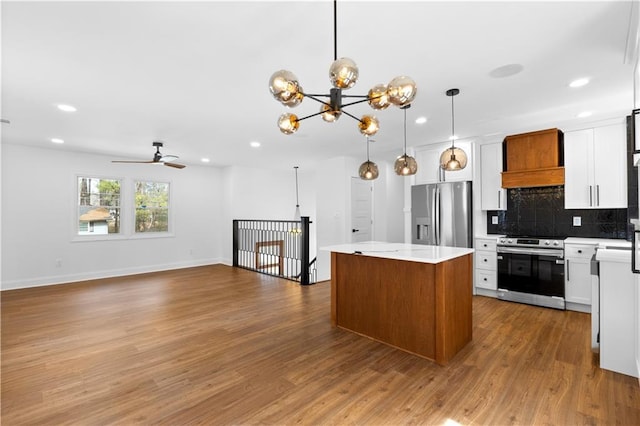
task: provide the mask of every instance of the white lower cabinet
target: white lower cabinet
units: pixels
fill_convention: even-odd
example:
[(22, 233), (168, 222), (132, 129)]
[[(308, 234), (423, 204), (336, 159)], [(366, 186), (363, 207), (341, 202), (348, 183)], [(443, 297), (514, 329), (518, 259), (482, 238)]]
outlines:
[(567, 303), (567, 309), (575, 310), (585, 312), (591, 312), (592, 279), (591, 270), (591, 260), (596, 250), (597, 245), (579, 244), (573, 244), (567, 243), (565, 246), (565, 300)]
[(497, 263), (496, 242), (496, 238), (476, 238), (475, 243), (475, 287), (490, 290), (497, 290)]

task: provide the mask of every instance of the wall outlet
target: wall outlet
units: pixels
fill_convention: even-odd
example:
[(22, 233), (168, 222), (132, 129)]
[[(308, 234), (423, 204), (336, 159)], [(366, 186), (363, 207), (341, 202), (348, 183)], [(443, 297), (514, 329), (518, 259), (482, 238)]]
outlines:
[(499, 223), (498, 220), (498, 216), (492, 216), (491, 218), (491, 222), (493, 225), (497, 225)]
[(573, 226), (581, 226), (581, 216), (573, 216)]

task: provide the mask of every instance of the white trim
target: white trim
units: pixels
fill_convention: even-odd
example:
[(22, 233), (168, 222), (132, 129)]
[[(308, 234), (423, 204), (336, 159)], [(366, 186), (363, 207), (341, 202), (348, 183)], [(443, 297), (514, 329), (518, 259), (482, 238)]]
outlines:
[[(170, 179), (162, 180), (150, 178), (132, 178), (129, 186), (130, 186), (132, 193), (130, 199), (132, 201), (129, 215), (131, 228), (129, 235), (131, 239), (146, 238), (153, 238), (174, 237), (174, 227), (173, 196), (174, 187), (173, 183)], [(152, 232), (136, 232), (135, 226), (136, 222), (136, 207), (135, 203), (136, 191), (136, 182), (143, 182), (164, 184), (168, 184), (168, 201), (167, 205), (168, 215), (168, 231)]]
[[(76, 173), (73, 177), (74, 181), (72, 185), (73, 195), (71, 198), (73, 213), (71, 216), (72, 220), (71, 227), (71, 242), (95, 241), (109, 241), (126, 239), (125, 229), (123, 229), (123, 223), (122, 219), (125, 212), (126, 205), (125, 201), (126, 191), (124, 190), (126, 182), (126, 178), (106, 175), (102, 175), (98, 173)], [(115, 234), (83, 235), (78, 233), (79, 213), (79, 178), (85, 178), (107, 180), (115, 180), (120, 182), (120, 203), (119, 203), (121, 223), (119, 233)]]
[(625, 48), (624, 61), (625, 64), (633, 64), (637, 65), (640, 58), (638, 51), (640, 50), (640, 8), (637, 1), (632, 1), (631, 3), (629, 17), (629, 24)]

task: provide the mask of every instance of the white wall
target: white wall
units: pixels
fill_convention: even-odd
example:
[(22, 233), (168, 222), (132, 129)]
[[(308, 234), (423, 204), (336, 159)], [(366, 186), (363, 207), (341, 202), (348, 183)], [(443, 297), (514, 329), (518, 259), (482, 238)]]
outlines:
[[(318, 167), (315, 178), (316, 191), (317, 233), (317, 248), (334, 244), (347, 243), (347, 221), (350, 220), (348, 214), (348, 206), (350, 187), (350, 176), (348, 172), (347, 157), (338, 157), (321, 162)], [(318, 281), (330, 279), (330, 253), (319, 250), (317, 256), (317, 277)]]
[[(237, 219), (257, 219), (294, 220), (296, 202), (295, 171), (292, 164), (290, 171), (259, 169), (233, 166), (225, 168), (223, 172), (224, 199), (222, 203), (224, 207), (222, 230), (223, 240), (222, 251), (224, 264), (232, 265), (232, 220)], [(315, 172), (299, 169), (298, 174), (299, 199), (301, 216), (309, 216), (312, 223), (310, 227), (310, 259), (315, 258), (316, 237), (316, 211)]]
[[(232, 264), (232, 219), (292, 219), (295, 211), (295, 170), (274, 170), (240, 167), (217, 168), (191, 165), (181, 170), (166, 167), (110, 163), (112, 157), (8, 144), (2, 146), (2, 206), (1, 289), (8, 289), (53, 284), (216, 263)], [(124, 210), (133, 211), (126, 195), (134, 191), (128, 187), (136, 179), (153, 179), (171, 182), (173, 236), (160, 238), (132, 238), (123, 221), (124, 238), (106, 241), (75, 241), (75, 212), (77, 200), (75, 181), (78, 175), (123, 179)], [(302, 215), (311, 217), (311, 259), (318, 255), (318, 281), (330, 279), (330, 254), (316, 251), (318, 247), (349, 242), (351, 177), (356, 176), (361, 159), (338, 157), (324, 162), (315, 170), (298, 169), (300, 207)], [(404, 239), (404, 185), (407, 179), (394, 175), (392, 164), (380, 161), (380, 178), (374, 181), (374, 239), (401, 243)]]
[[(112, 164), (109, 157), (49, 149), (2, 144), (2, 289), (26, 287), (216, 263), (221, 261), (221, 244), (219, 227), (222, 217), (222, 172), (219, 168), (190, 166), (182, 170), (165, 167), (146, 165)], [(171, 213), (175, 232), (172, 237), (156, 238), (128, 238), (106, 241), (73, 241), (77, 225), (74, 221), (76, 204), (75, 181), (78, 174), (102, 177), (122, 178), (124, 182), (123, 192), (127, 191), (132, 194), (133, 179), (153, 179), (171, 182)], [(128, 211), (123, 205), (123, 215)], [(58, 258), (62, 265), (56, 265)]]
[[(317, 244), (318, 248), (331, 245), (351, 242), (351, 179), (358, 176), (358, 169), (363, 159), (348, 157), (337, 157), (325, 161), (319, 164), (316, 174), (316, 178)], [(380, 241), (403, 242), (404, 223), (403, 210), (404, 197), (403, 188), (405, 178), (395, 175), (392, 164), (382, 161), (377, 161), (380, 173), (379, 178), (373, 181), (373, 239)], [(317, 273), (318, 281), (330, 279), (330, 253), (318, 250)]]

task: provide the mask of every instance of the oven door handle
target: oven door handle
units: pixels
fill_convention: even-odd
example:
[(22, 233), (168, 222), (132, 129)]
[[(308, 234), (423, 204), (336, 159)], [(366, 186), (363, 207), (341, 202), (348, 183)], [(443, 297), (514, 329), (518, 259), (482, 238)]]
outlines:
[(532, 255), (550, 256), (551, 257), (563, 258), (563, 250), (549, 249), (521, 248), (523, 247), (497, 247), (497, 253), (527, 254)]

